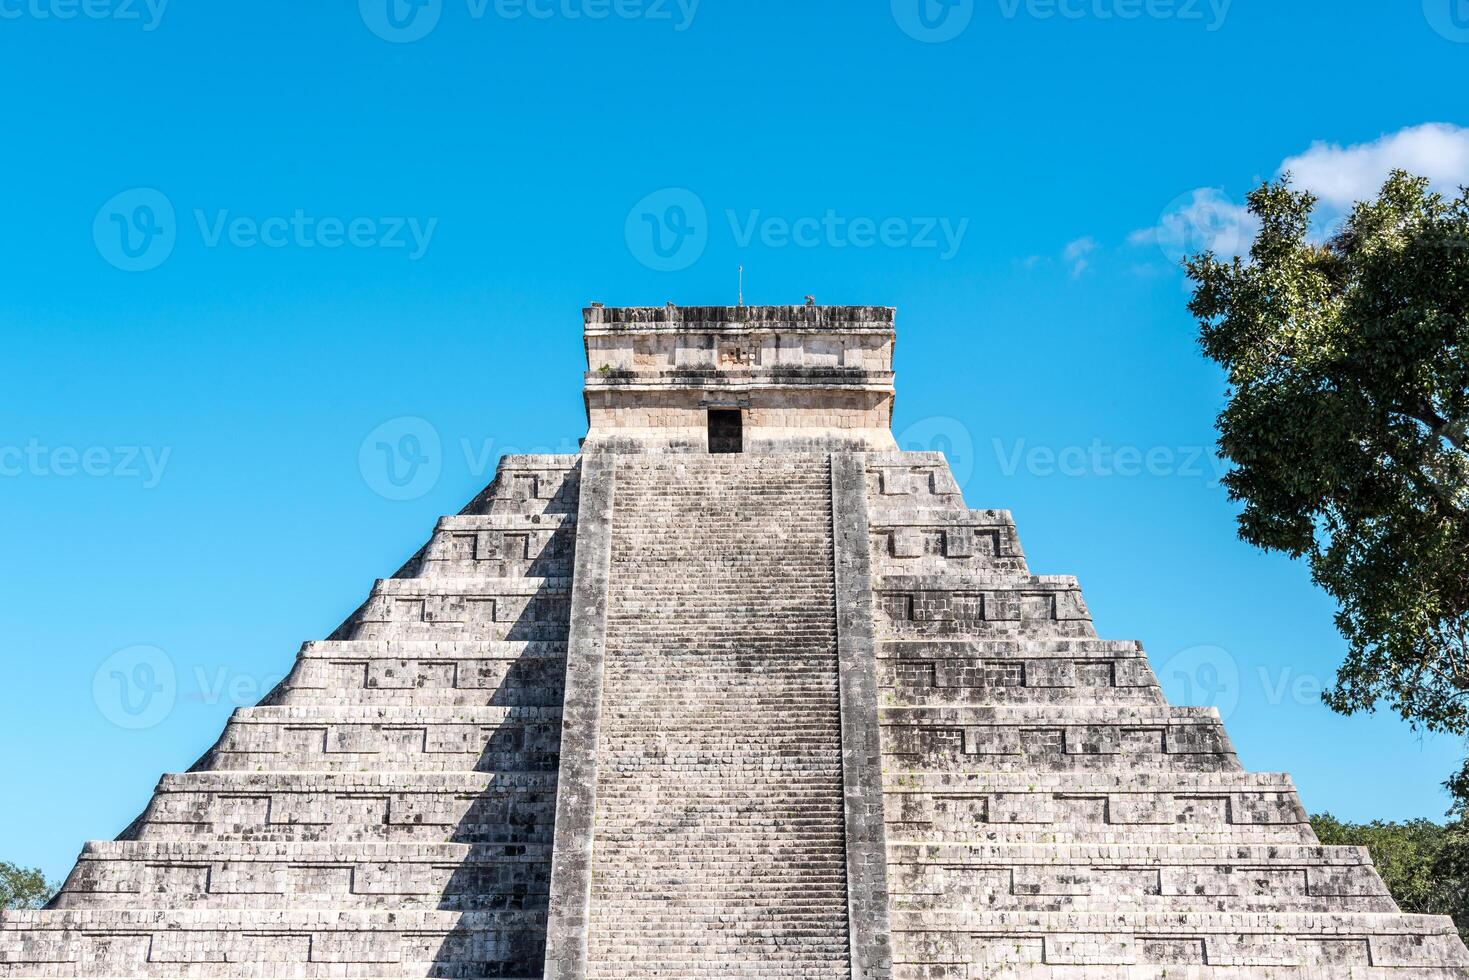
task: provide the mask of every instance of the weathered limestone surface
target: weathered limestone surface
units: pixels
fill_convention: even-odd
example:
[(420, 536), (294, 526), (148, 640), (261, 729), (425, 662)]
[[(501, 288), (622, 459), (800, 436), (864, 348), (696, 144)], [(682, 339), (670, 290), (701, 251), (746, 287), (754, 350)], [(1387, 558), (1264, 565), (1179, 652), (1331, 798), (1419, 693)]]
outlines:
[(1169, 707), (1139, 645), (1097, 639), (1075, 580), (1031, 575), (1008, 512), (967, 510), (943, 458), (936, 453), (864, 455), (871, 524), (877, 632), (894, 974), (896, 980), (1139, 978), (1463, 978), (1469, 955), (1446, 919), (1400, 914), (1363, 850), (1319, 846), (1288, 776), (1244, 773), (1214, 710)]
[[(0, 977), (594, 979), (599, 978), (854, 980), (1444, 980), (1469, 977), (1469, 955), (1447, 919), (1401, 914), (1363, 850), (1320, 845), (1288, 776), (1243, 771), (1216, 712), (1167, 705), (1140, 644), (1099, 638), (1074, 578), (1032, 575), (1009, 512), (968, 509), (941, 455), (892, 451), (892, 310), (878, 307), (594, 308), (586, 311), (588, 438), (585, 455), (506, 457), (494, 482), (459, 515), (441, 518), (429, 543), (326, 640), (305, 644), (289, 677), (257, 707), (236, 711), (219, 741), (191, 771), (164, 776), (145, 812), (115, 841), (89, 843), (51, 909), (0, 914)], [(709, 409), (742, 412), (744, 454), (706, 455)]]
[(847, 976), (849, 959), (844, 800), (829, 458), (795, 454), (778, 457), (631, 455), (618, 457), (609, 584), (586, 976), (593, 979), (661, 976), (782, 977)]
[(752, 453), (858, 451), (889, 451), (897, 448), (892, 435), (894, 309), (882, 307), (668, 307), (611, 309), (596, 305), (583, 311), (588, 367), (584, 391), (589, 424), (586, 452), (706, 452), (706, 413), (711, 408), (738, 409), (743, 417), (746, 450)]
[(290, 675), (259, 707), (237, 711), (217, 744), (190, 772), (164, 777), (147, 809), (118, 841), (89, 844), (50, 910), (5, 914), (0, 922), (0, 977), (541, 977), (552, 850), (571, 582), (581, 460), (564, 457), (506, 457), (494, 483), (460, 515), (441, 520), (430, 542), (393, 578), (376, 583), (367, 601), (329, 640), (305, 644)]
[(831, 474), (845, 804), (851, 973), (853, 980), (891, 977), (890, 921), (878, 699), (868, 511), (860, 455), (843, 453), (831, 456)]

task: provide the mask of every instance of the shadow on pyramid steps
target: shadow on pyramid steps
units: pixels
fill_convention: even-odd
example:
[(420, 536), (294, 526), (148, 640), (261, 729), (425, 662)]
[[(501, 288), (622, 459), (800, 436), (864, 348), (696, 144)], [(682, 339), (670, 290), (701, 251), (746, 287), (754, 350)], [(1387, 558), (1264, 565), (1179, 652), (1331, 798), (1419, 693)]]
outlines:
[[(559, 756), (531, 726), (507, 726), (492, 732), (475, 769), (496, 774), (496, 781), (467, 807), (450, 840), (468, 847), (464, 860), (450, 875), (437, 902), (440, 910), (461, 913), (461, 922), (443, 940), (433, 958), (429, 976), (439, 978), (495, 978), (501, 980), (540, 978), (543, 970)], [(569, 613), (560, 596), (543, 588), (507, 632), (507, 638), (559, 645), (564, 655), (560, 659), (544, 656), (542, 647), (530, 646), (512, 663), (498, 686), (489, 691), (488, 704), (526, 711), (559, 710), (563, 700), (565, 626), (555, 640), (547, 631), (547, 618)], [(536, 556), (531, 567), (540, 567), (561, 557)], [(551, 745), (559, 745), (559, 717)]]

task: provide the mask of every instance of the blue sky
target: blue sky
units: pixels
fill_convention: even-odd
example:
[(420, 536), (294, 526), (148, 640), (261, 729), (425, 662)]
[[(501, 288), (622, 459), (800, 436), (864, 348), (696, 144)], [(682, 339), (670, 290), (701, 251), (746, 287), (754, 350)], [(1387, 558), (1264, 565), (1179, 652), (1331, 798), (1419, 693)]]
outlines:
[[(1313, 0), (925, 0), (857, 4), (832, 0), (451, 0), (225, 4), (114, 0), (0, 0), (1, 140), (0, 331), (7, 370), (0, 396), (0, 714), (0, 858), (64, 874), (84, 839), (114, 837), (144, 805), (160, 772), (188, 767), (212, 742), (233, 705), (251, 703), (286, 670), (300, 641), (323, 636), (490, 477), (502, 451), (570, 451), (581, 434), (579, 309), (586, 304), (732, 303), (741, 264), (748, 302), (884, 303), (899, 307), (897, 427), (907, 448), (949, 448), (973, 506), (1012, 508), (1036, 571), (1078, 574), (1103, 634), (1143, 640), (1174, 699), (1219, 701), (1247, 766), (1295, 773), (1308, 807), (1353, 818), (1439, 816), (1458, 745), (1419, 738), (1392, 717), (1338, 718), (1315, 700), (1344, 648), (1304, 567), (1239, 544), (1209, 448), (1224, 381), (1197, 353), (1175, 256), (1186, 248), (1247, 242), (1238, 202), (1287, 161), (1336, 201), (1370, 189), (1392, 163), (1414, 162), (1446, 186), (1469, 177), (1463, 80), (1469, 67), (1469, 11), (1460, 0), (1392, 3)], [(398, 493), (358, 450), (380, 425), (427, 433), (433, 478)], [(113, 678), (175, 691), (134, 716)]]

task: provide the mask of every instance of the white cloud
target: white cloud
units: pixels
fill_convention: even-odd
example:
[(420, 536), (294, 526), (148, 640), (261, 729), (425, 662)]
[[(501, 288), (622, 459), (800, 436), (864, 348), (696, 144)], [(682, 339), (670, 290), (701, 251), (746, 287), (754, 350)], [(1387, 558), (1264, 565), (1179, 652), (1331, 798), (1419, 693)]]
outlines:
[(1286, 159), (1279, 168), (1280, 173), (1291, 172), (1295, 187), (1309, 190), (1334, 209), (1347, 210), (1356, 201), (1373, 198), (1390, 172), (1398, 168), (1430, 179), (1436, 189), (1450, 193), (1469, 183), (1469, 129), (1446, 123), (1428, 123), (1385, 135), (1372, 142), (1345, 146), (1318, 141), (1303, 153)]
[(1063, 257), (1069, 268), (1073, 278), (1080, 275), (1089, 265), (1088, 256), (1100, 247), (1097, 241), (1092, 236), (1086, 236), (1068, 243), (1063, 250)]
[(1085, 236), (1067, 243), (1058, 254), (1032, 254), (1019, 261), (1019, 266), (1028, 271), (1054, 268), (1059, 262), (1065, 266), (1073, 278), (1077, 276), (1090, 267), (1090, 256), (1102, 249), (1100, 244), (1093, 236)]
[[(1290, 171), (1294, 188), (1309, 190), (1320, 198), (1309, 236), (1315, 241), (1327, 240), (1341, 226), (1354, 201), (1374, 199), (1390, 172), (1398, 168), (1429, 179), (1436, 189), (1453, 195), (1469, 182), (1469, 129), (1446, 123), (1428, 123), (1387, 134), (1374, 141), (1346, 146), (1317, 141), (1302, 153), (1287, 158), (1276, 171), (1280, 175)], [(1222, 257), (1246, 254), (1259, 226), (1242, 201), (1236, 201), (1217, 188), (1199, 188), (1179, 196), (1165, 208), (1156, 225), (1130, 234), (1129, 243), (1135, 245), (1155, 244), (1173, 264), (1207, 249)]]

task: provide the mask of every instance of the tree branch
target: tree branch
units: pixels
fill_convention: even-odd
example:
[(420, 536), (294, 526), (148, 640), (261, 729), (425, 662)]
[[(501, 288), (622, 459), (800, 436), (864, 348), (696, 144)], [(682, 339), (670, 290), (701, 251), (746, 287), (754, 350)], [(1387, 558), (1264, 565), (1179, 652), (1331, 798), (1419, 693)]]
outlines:
[(1424, 403), (1415, 409), (1406, 408), (1402, 410), (1404, 414), (1422, 423), (1428, 428), (1431, 435), (1444, 441), (1463, 452), (1469, 452), (1469, 435), (1464, 424), (1450, 421), (1437, 412), (1431, 404)]

